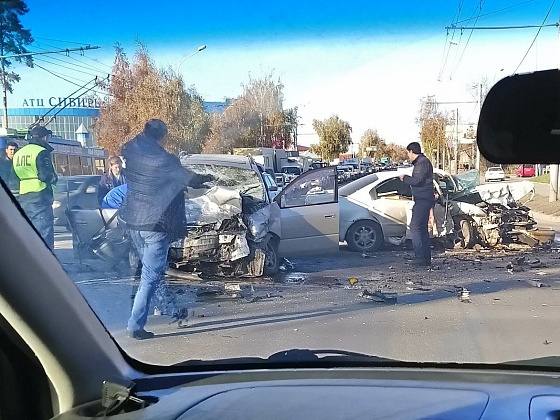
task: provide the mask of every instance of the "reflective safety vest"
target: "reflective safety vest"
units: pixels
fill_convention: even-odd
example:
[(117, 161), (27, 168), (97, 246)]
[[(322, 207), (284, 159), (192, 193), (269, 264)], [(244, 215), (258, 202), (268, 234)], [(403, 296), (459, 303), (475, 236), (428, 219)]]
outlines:
[(47, 184), (39, 180), (36, 161), (40, 152), (47, 150), (43, 147), (35, 144), (28, 144), (16, 152), (13, 158), (14, 171), (20, 180), (19, 194), (37, 193), (43, 190), (47, 187)]

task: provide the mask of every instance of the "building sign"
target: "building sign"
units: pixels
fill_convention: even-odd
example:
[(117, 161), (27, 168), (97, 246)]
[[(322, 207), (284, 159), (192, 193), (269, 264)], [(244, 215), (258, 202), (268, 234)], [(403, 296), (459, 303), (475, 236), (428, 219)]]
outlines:
[(99, 108), (101, 104), (100, 100), (96, 98), (77, 98), (55, 97), (54, 96), (47, 99), (45, 98), (32, 98), (24, 99), (22, 105), (24, 107), (70, 107), (93, 108)]

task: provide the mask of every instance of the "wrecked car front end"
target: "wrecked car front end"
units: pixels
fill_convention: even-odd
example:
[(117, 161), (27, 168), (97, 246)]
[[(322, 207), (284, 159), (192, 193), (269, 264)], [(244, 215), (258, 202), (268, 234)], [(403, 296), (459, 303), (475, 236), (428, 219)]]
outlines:
[(208, 276), (239, 276), (256, 277), (272, 273), (278, 265), (278, 258), (273, 237), (278, 235), (279, 216), (273, 207), (277, 205), (269, 200), (265, 184), (255, 163), (251, 157), (219, 155), (194, 155), (182, 157), (182, 164), (195, 173), (212, 175), (215, 180), (205, 187), (197, 189), (189, 188), (185, 204), (188, 228), (187, 236), (171, 244), (168, 261), (175, 267), (183, 270), (201, 273)]
[(533, 234), (536, 230), (536, 222), (530, 213), (530, 209), (521, 203), (522, 197), (529, 197), (527, 201), (534, 195), (534, 184), (527, 182), (476, 185), (474, 180), (479, 178), (468, 174), (468, 180), (462, 180), (460, 175), (453, 177), (460, 187), (454, 194), (450, 194), (452, 207), (451, 213), (458, 231), (461, 236), (463, 246), (468, 249), (477, 243), (487, 247), (492, 247), (517, 243), (535, 246), (539, 241)]

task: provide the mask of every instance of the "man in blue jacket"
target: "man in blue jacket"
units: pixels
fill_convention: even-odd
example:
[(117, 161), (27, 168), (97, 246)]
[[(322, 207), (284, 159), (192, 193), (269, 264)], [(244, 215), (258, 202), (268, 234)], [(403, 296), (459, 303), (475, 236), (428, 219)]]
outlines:
[(198, 186), (202, 183), (214, 180), (212, 176), (195, 174), (182, 166), (178, 157), (165, 151), (163, 146), (167, 135), (167, 126), (162, 120), (152, 119), (146, 123), (143, 132), (123, 146), (122, 153), (126, 161), (127, 175), (127, 192), (118, 214), (119, 221), (129, 230), (132, 241), (139, 254), (142, 264), (140, 284), (135, 297), (127, 328), (129, 336), (138, 340), (152, 338), (154, 334), (144, 329), (147, 322), (150, 302), (165, 271), (170, 243), (186, 235), (187, 230), (184, 192), (188, 186)]
[(414, 253), (414, 257), (411, 264), (421, 266), (431, 266), (431, 246), (430, 235), (428, 229), (428, 223), (430, 212), (435, 203), (435, 199), (433, 181), (433, 168), (429, 159), (421, 152), (421, 148), (419, 142), (412, 142), (407, 147), (409, 161), (414, 165), (412, 176), (406, 175), (400, 175), (400, 179), (406, 184), (411, 186), (414, 203), (410, 225)]

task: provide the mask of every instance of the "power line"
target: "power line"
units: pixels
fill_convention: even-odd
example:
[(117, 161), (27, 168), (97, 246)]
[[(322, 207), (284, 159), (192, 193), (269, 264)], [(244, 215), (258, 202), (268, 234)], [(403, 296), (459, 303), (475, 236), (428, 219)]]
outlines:
[(81, 70), (79, 70), (60, 64), (49, 61), (50, 60), (36, 58), (34, 61), (38, 61), (57, 66), (73, 71), (91, 76), (98, 76), (98, 74), (86, 72)]
[[(73, 79), (78, 81), (82, 83), (86, 83), (86, 81), (70, 76), (65, 75), (65, 77), (56, 72), (50, 70), (35, 63), (35, 67), (39, 68), (45, 71), (54, 76), (63, 80), (76, 86), (81, 86), (81, 85), (77, 83), (67, 79), (66, 77)], [(100, 95), (108, 95), (108, 93), (103, 92), (94, 90), (93, 92), (94, 92)]]
[[(66, 57), (79, 63), (84, 64), (82, 65), (75, 64), (55, 57), (50, 57), (54, 60), (62, 62), (66, 64), (84, 68), (84, 69), (91, 70), (102, 73), (106, 73), (106, 71), (104, 70), (98, 69), (83, 62), (70, 55), (68, 55), (61, 53), (57, 53), (57, 55), (65, 56)], [(34, 47), (42, 50), (46, 50), (46, 48), (35, 45), (38, 43), (34, 43)], [(45, 45), (51, 48), (56, 48), (53, 46), (48, 44), (42, 43), (38, 44)]]
[(537, 32), (525, 54), (521, 60), (519, 64), (513, 73), (514, 74), (515, 74), (525, 59), (536, 41), (537, 38), (548, 17), (555, 3), (555, 0), (553, 0), (551, 5), (544, 19), (543, 18), (543, 23), (541, 27), (540, 26)]
[[(446, 33), (446, 37), (444, 47), (442, 59), (442, 63), (440, 69), (438, 77), (438, 81), (441, 81), (441, 77), (445, 69), (449, 56), (451, 49), (451, 45), (453, 44), (453, 40), (455, 35), (455, 30), (454, 28), (451, 36), (451, 40), (449, 40), (449, 28)], [(459, 0), (459, 2), (456, 16), (454, 17), (453, 21), (455, 21), (455, 25), (460, 16), (461, 11), (464, 0)], [(447, 53), (445, 52), (447, 48)]]
[[(67, 55), (62, 53), (57, 53), (57, 55), (63, 56), (71, 60), (73, 60), (84, 65), (85, 66), (96, 71), (98, 71), (103, 73), (107, 72), (105, 70), (101, 70), (97, 68), (78, 59), (71, 55)], [(52, 48), (56, 48), (55, 46), (41, 42), (35, 42), (34, 45), (38, 44), (48, 46), (46, 47)], [(46, 50), (46, 48), (37, 46), (37, 48), (44, 50)], [(82, 53), (81, 56), (85, 58), (85, 54)], [(59, 59), (58, 60), (65, 62), (67, 62), (63, 60)], [(104, 63), (100, 63), (98, 64), (102, 64)]]
[[(455, 65), (455, 70), (451, 72), (450, 78), (450, 80), (454, 72), (458, 69), (471, 38), (474, 30), (471, 30), (458, 62), (456, 66)], [(476, 22), (477, 23), (481, 13), (485, 0), (480, 0), (478, 8), (478, 14), (474, 22), (474, 26), (476, 26)]]
[[(494, 14), (516, 7), (535, 1), (536, 0), (526, 0), (526, 1), (509, 6), (505, 7), (501, 9), (483, 14), (482, 14), (478, 17), (485, 17)], [(455, 25), (460, 23), (467, 22), (472, 19), (463, 19), (465, 20), (455, 22)]]
[[(461, 27), (457, 27), (454, 29), (467, 30), (493, 30), (516, 29), (527, 29), (532, 28), (555, 27), (559, 27), (560, 23), (552, 23), (554, 24), (532, 25), (510, 26), (489, 26), (467, 27), (468, 26)], [(446, 27), (446, 29), (451, 29), (451, 27)]]
[(94, 49), (98, 49), (98, 46), (93, 46), (87, 45), (84, 47), (67, 49), (63, 49), (54, 51), (32, 52), (27, 52), (25, 53), (8, 55), (0, 56), (0, 59), (6, 59), (20, 57), (28, 57), (36, 55), (40, 55), (57, 53), (62, 52), (69, 54), (70, 52), (79, 51), (89, 50)]
[(60, 40), (50, 38), (38, 37), (34, 37), (34, 39), (40, 39), (57, 42), (72, 44), (82, 45), (89, 44), (87, 43), (79, 42)]

